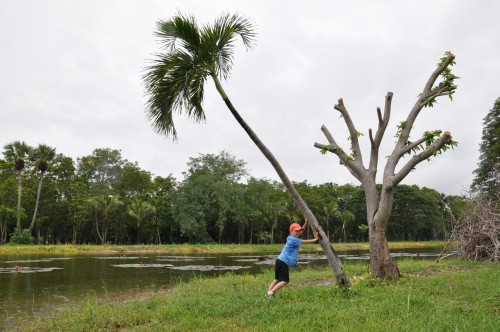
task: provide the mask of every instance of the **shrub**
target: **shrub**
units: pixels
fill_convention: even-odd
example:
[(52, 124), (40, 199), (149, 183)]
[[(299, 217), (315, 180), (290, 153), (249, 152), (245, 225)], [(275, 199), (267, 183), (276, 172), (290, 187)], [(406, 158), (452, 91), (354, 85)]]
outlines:
[(16, 228), (13, 234), (12, 233), (10, 239), (10, 243), (15, 244), (32, 244), (34, 243), (34, 239), (31, 235), (29, 229), (23, 229), (21, 235), (17, 235), (17, 230)]

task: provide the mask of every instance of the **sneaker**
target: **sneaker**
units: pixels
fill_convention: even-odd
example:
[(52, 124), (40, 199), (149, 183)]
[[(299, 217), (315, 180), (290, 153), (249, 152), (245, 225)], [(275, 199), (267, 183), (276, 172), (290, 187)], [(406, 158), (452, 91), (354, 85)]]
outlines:
[(270, 292), (268, 292), (267, 295), (268, 298), (273, 298), (274, 297), (274, 293)]

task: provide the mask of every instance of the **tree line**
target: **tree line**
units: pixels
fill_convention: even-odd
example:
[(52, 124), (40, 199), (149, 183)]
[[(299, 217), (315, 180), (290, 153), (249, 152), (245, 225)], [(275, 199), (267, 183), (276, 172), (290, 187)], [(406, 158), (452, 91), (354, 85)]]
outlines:
[[(98, 147), (90, 155), (72, 159), (43, 144), (32, 148), (22, 141), (5, 145), (0, 165), (0, 243), (17, 242), (92, 244), (116, 244), (213, 243), (238, 243), (265, 244), (283, 242), (288, 233), (288, 225), (292, 222), (303, 222), (303, 215), (282, 184), (268, 179), (256, 179), (249, 174), (245, 162), (224, 151), (218, 154), (203, 154), (189, 159), (182, 181), (171, 176), (161, 177), (140, 168), (138, 164), (124, 159), (119, 150)], [(445, 239), (449, 237), (452, 226), (452, 215), (458, 215), (468, 199), (458, 196), (448, 196), (429, 188), (420, 188), (415, 185), (401, 185), (396, 188), (394, 208), (387, 229), (389, 239), (396, 241), (414, 240), (419, 241)], [(366, 205), (363, 188), (359, 186), (328, 183), (313, 185), (305, 182), (293, 183), (318, 217), (321, 225), (332, 242), (350, 242), (367, 241)]]

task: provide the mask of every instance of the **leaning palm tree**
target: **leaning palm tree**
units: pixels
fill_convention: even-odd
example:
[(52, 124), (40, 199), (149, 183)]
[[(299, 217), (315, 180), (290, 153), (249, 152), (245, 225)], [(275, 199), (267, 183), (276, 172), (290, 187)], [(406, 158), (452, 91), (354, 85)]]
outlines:
[(348, 286), (349, 282), (343, 271), (341, 262), (313, 214), (294, 186), (274, 156), (236, 110), (222, 86), (220, 79), (227, 79), (233, 64), (234, 43), (240, 38), (247, 49), (252, 49), (256, 34), (252, 22), (243, 16), (227, 14), (221, 16), (211, 25), (206, 25), (199, 28), (193, 16), (186, 16), (179, 13), (169, 20), (157, 22), (156, 36), (163, 42), (165, 52), (157, 55), (152, 65), (145, 70), (144, 81), (146, 90), (149, 97), (147, 104), (147, 113), (156, 132), (168, 136), (177, 137), (172, 114), (185, 112), (187, 116), (199, 122), (206, 119), (202, 105), (204, 94), (204, 87), (207, 79), (212, 79), (217, 90), (230, 111), (240, 125), (272, 165), (303, 214), (309, 221), (311, 226), (319, 231), (320, 237), (320, 243), (334, 272), (338, 283)]
[(36, 168), (38, 169), (39, 173), (39, 180), (36, 199), (34, 212), (31, 223), (29, 228), (30, 234), (34, 227), (37, 213), (38, 211), (39, 203), (41, 192), (43, 178), (48, 169), (50, 162), (54, 159), (55, 155), (55, 148), (50, 147), (44, 144), (39, 144), (32, 152), (31, 157), (32, 161), (36, 164)]
[(29, 155), (31, 148), (23, 141), (15, 141), (4, 146), (4, 151), (3, 153), (6, 161), (14, 164), (14, 171), (16, 172), (18, 184), (18, 191), (17, 214), (17, 235), (21, 237), (21, 205), (22, 183), (22, 172), (25, 167), (25, 160)]

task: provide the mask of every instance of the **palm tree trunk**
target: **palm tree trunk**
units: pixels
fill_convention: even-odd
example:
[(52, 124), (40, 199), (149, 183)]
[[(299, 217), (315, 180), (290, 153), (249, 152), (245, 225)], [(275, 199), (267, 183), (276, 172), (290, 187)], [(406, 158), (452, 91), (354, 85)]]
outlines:
[(4, 244), (6, 241), (6, 229), (7, 225), (6, 224), (6, 220), (4, 221), (2, 217), (2, 214), (0, 214), (0, 244)]
[(30, 233), (31, 233), (34, 227), (37, 213), (38, 209), (41, 192), (42, 184), (44, 174), (42, 171), (40, 174), (40, 177), (38, 185), (36, 201), (35, 203), (35, 207), (31, 223), (29, 229)]
[(139, 220), (137, 222), (137, 233), (136, 244), (140, 244), (142, 241), (142, 236), (141, 232), (142, 228), (142, 222), (143, 221)]
[(101, 241), (102, 245), (104, 242), (103, 237), (101, 235), (99, 231), (99, 226), (97, 210), (95, 212), (96, 227), (96, 231), (98, 236)]
[(20, 212), (21, 206), (21, 200), (22, 186), (22, 182), (21, 173), (19, 170), (18, 175), (18, 193), (17, 212), (17, 230), (18, 236), (21, 236), (21, 214), (20, 216), (21, 210)]
[(250, 229), (249, 244), (252, 244), (253, 240), (253, 234), (254, 224), (254, 220), (252, 217), (251, 220)]
[(77, 228), (75, 224), (73, 224), (72, 227), (72, 243), (73, 245), (76, 244), (77, 232)]
[(220, 82), (215, 74), (212, 74), (217, 90), (221, 95), (226, 105), (237, 121), (251, 139), (272, 165), (288, 191), (303, 214), (310, 222), (309, 226), (318, 231), (320, 238), (319, 242), (335, 275), (337, 283), (344, 286), (350, 286), (350, 282), (345, 274), (343, 270), (341, 261), (335, 252), (329, 241), (314, 215), (296, 189), (288, 177), (275, 157), (238, 113), (225, 93)]
[(157, 230), (158, 243), (159, 245), (163, 244), (161, 242), (160, 232), (159, 227), (158, 226), (156, 230)]

